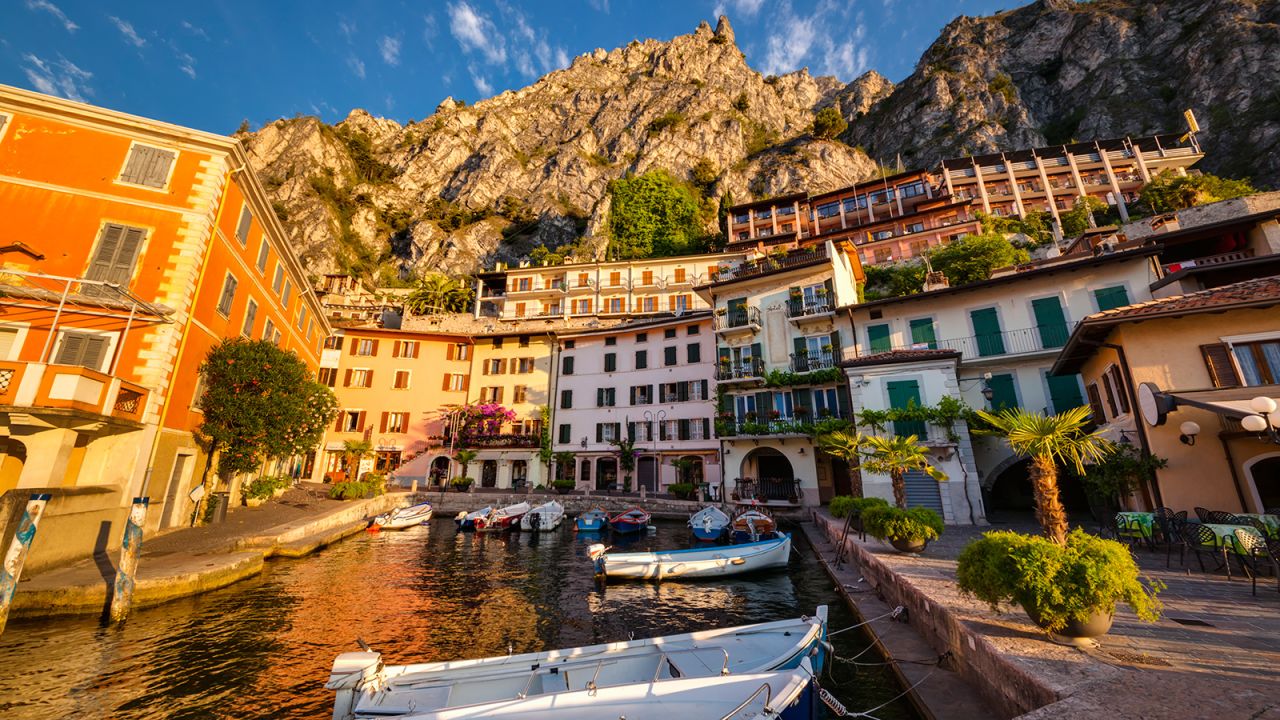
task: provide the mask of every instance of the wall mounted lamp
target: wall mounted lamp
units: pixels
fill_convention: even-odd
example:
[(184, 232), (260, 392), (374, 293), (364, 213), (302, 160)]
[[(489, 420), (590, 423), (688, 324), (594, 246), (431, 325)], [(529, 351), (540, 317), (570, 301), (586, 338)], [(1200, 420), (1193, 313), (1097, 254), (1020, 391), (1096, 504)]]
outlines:
[(1276, 414), (1278, 406), (1276, 400), (1265, 396), (1257, 396), (1250, 401), (1250, 408), (1255, 414), (1245, 416), (1241, 421), (1242, 427), (1248, 432), (1258, 433), (1260, 440), (1267, 441), (1280, 445), (1280, 432), (1276, 432), (1280, 425), (1280, 414)]
[(1196, 437), (1201, 430), (1200, 426), (1195, 421), (1185, 421), (1179, 425), (1180, 434), (1179, 439), (1183, 444), (1190, 446), (1194, 446), (1196, 441)]

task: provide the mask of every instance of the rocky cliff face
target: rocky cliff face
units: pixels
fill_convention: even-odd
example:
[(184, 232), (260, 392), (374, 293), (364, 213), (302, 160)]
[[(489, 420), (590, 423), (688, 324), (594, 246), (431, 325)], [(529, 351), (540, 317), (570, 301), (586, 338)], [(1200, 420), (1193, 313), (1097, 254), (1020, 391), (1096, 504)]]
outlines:
[[(586, 54), (528, 87), (468, 106), (447, 98), (427, 119), (403, 125), (356, 110), (334, 127), (306, 117), (278, 121), (243, 137), (307, 265), (317, 273), (352, 269), (386, 279), (402, 268), (471, 272), (499, 261), (516, 262), (537, 245), (555, 247), (585, 234), (587, 254), (604, 252), (610, 179), (660, 168), (685, 178), (711, 170), (716, 178), (703, 186), (708, 196), (736, 202), (803, 189), (823, 190), (853, 183), (876, 173), (871, 157), (926, 168), (940, 158), (1093, 138), (1175, 131), (1183, 128), (1182, 109), (1195, 108), (1202, 126), (1207, 170), (1276, 186), (1280, 177), (1280, 3), (1244, 1), (1042, 0), (1026, 7), (984, 18), (960, 17), (947, 26), (908, 78), (896, 86), (872, 71), (848, 84), (802, 71), (766, 79), (747, 65), (726, 19), (667, 42), (647, 41)], [(843, 142), (819, 140), (808, 134), (815, 109), (836, 105), (851, 123)]]

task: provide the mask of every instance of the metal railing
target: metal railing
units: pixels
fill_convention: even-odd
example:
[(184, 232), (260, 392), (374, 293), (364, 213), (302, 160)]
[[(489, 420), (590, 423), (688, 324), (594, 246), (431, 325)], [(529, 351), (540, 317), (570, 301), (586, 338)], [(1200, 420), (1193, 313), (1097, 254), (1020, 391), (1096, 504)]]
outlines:
[(729, 310), (723, 314), (715, 316), (714, 329), (718, 331), (755, 326), (760, 327), (760, 312), (758, 307), (750, 306), (744, 306), (739, 309)]
[(1166, 273), (1173, 273), (1187, 268), (1217, 265), (1248, 259), (1254, 257), (1254, 251), (1248, 248), (1244, 249), (1177, 262), (1163, 264), (1163, 268)]
[(813, 353), (791, 353), (791, 371), (799, 373), (803, 373), (832, 368), (836, 366), (836, 359), (832, 351)]
[(484, 448), (535, 448), (539, 446), (541, 439), (540, 435), (509, 434), (481, 435), (476, 435), (460, 438), (459, 443), (463, 447)]
[(873, 348), (862, 348), (866, 352), (859, 353), (857, 349), (845, 349), (843, 359), (850, 360), (891, 351), (933, 349), (961, 351), (964, 360), (1024, 354), (1057, 350), (1065, 345), (1076, 324), (1073, 320), (1057, 325), (1048, 325), (928, 342), (892, 345)]
[(772, 412), (766, 417), (752, 417), (736, 418), (723, 416), (716, 421), (716, 433), (721, 437), (758, 437), (784, 435), (808, 435), (812, 433), (816, 424), (829, 420), (851, 420), (849, 414), (844, 412), (832, 413), (823, 411), (815, 417), (810, 413), (797, 413), (792, 417), (772, 417)]
[(764, 365), (761, 358), (749, 358), (748, 360), (719, 364), (717, 368), (716, 379), (722, 381), (760, 378), (764, 377)]
[(720, 269), (711, 280), (714, 282), (722, 282), (741, 279), (783, 269), (805, 265), (820, 260), (826, 259), (826, 253), (824, 245), (811, 248), (794, 250), (782, 256), (767, 256), (755, 260), (744, 262), (732, 267)]
[(773, 501), (798, 502), (801, 490), (799, 481), (795, 479), (777, 478), (742, 478), (735, 480), (735, 491), (740, 500), (753, 499), (763, 501)]
[(788, 318), (794, 318), (829, 313), (834, 311), (834, 304), (828, 295), (825, 294), (813, 299), (808, 299), (801, 297), (791, 297), (788, 302)]

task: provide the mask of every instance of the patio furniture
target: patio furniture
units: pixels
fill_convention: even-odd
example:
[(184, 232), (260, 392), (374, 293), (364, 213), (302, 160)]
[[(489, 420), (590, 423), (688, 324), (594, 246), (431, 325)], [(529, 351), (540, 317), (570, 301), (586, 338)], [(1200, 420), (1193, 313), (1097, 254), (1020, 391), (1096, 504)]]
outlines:
[(1248, 566), (1252, 580), (1252, 593), (1256, 595), (1258, 568), (1262, 560), (1266, 560), (1270, 564), (1273, 574), (1277, 579), (1277, 589), (1280, 593), (1280, 547), (1280, 540), (1267, 540), (1252, 533), (1241, 529), (1235, 532), (1237, 543), (1248, 552)]
[(1237, 513), (1237, 516), (1249, 524), (1258, 527), (1257, 523), (1248, 523), (1248, 519), (1254, 519), (1264, 527), (1264, 537), (1275, 538), (1280, 538), (1280, 517), (1275, 514), (1267, 513)]
[(1239, 525), (1244, 524), (1239, 517), (1233, 514), (1222, 511), (1211, 511), (1207, 513), (1207, 517), (1203, 519), (1203, 523), (1210, 524)]
[(1163, 545), (1166, 550), (1166, 568), (1170, 567), (1172, 547), (1177, 546), (1180, 551), (1180, 564), (1184, 564), (1187, 546), (1183, 533), (1183, 527), (1186, 521), (1186, 512), (1175, 513), (1167, 508), (1158, 508), (1152, 515), (1152, 537), (1151, 541), (1153, 548)]
[(1151, 546), (1152, 522), (1152, 513), (1121, 512), (1116, 514), (1114, 521), (1117, 539), (1128, 542), (1131, 546), (1139, 542)]
[(1202, 572), (1206, 571), (1201, 556), (1206, 553), (1219, 559), (1219, 565), (1214, 571), (1225, 568), (1229, 582), (1231, 578), (1230, 567), (1227, 552), (1227, 547), (1217, 532), (1205, 524), (1189, 524), (1185, 527), (1184, 536), (1187, 547), (1195, 553)]
[(1269, 538), (1273, 536), (1273, 528), (1269, 526), (1266, 522), (1256, 517), (1248, 515), (1239, 515), (1240, 524), (1253, 527), (1264, 539)]
[(1194, 511), (1201, 522), (1207, 522), (1207, 515), (1211, 512), (1207, 509), (1202, 507), (1194, 507)]

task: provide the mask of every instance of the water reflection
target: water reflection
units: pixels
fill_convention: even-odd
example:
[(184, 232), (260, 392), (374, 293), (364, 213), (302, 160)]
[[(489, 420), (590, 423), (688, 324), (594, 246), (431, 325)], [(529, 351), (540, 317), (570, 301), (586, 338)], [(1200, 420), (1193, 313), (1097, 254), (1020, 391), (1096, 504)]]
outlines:
[[(112, 718), (325, 718), (330, 714), (332, 697), (322, 687), (335, 654), (354, 649), (357, 636), (383, 652), (388, 664), (530, 651), (783, 618), (812, 612), (818, 603), (832, 604), (832, 627), (852, 624), (825, 576), (803, 550), (787, 571), (709, 582), (596, 584), (585, 548), (599, 537), (576, 535), (568, 524), (552, 534), (458, 534), (451, 523), (437, 521), (435, 526), (357, 536), (301, 561), (272, 561), (262, 576), (206, 595), (138, 611), (123, 628), (104, 629), (92, 620), (11, 621), (0, 641), (0, 717), (11, 720), (75, 717)], [(874, 707), (900, 691), (886, 670), (872, 667), (845, 683), (836, 692), (851, 709)], [(687, 547), (691, 542), (683, 525), (672, 523), (627, 541), (628, 549)], [(837, 651), (848, 656), (862, 650), (864, 640), (852, 631), (837, 637)], [(903, 702), (876, 712), (879, 718), (911, 717)], [(837, 669), (841, 678), (851, 677), (847, 666)]]

